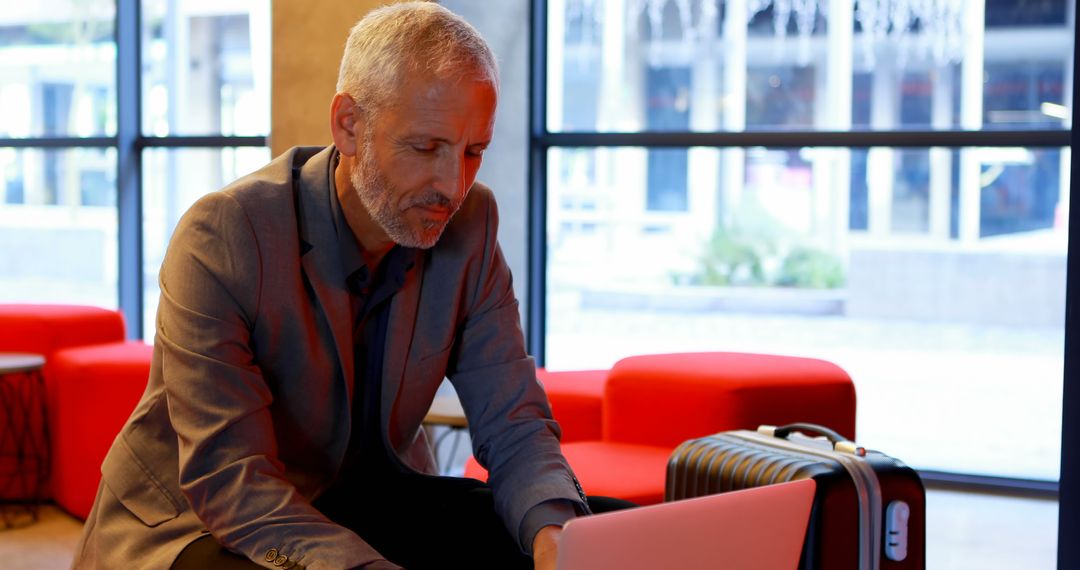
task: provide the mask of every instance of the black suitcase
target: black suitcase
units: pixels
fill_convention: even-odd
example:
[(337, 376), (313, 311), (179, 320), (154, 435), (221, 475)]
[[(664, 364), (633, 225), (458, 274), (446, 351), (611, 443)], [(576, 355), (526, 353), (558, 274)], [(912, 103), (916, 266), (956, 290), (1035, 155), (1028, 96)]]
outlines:
[(878, 452), (866, 450), (827, 428), (811, 424), (791, 424), (783, 427), (763, 426), (756, 431), (742, 430), (725, 432), (685, 442), (675, 449), (669, 461), (666, 481), (665, 502), (807, 478), (815, 479), (817, 488), (799, 568), (803, 570), (922, 570), (925, 566), (925, 492), (918, 474), (898, 460)]

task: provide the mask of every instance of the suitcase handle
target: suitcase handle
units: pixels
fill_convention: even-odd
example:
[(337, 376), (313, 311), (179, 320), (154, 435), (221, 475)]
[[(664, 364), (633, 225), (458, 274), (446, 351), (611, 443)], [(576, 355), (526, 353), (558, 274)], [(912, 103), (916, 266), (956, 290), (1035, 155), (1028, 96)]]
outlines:
[(866, 449), (849, 440), (835, 431), (820, 425), (808, 423), (793, 423), (778, 427), (762, 425), (758, 429), (758, 433), (786, 440), (793, 432), (797, 431), (824, 436), (832, 445), (834, 451), (851, 454), (863, 458), (867, 453)]
[(841, 442), (850, 441), (836, 431), (820, 425), (808, 423), (791, 423), (783, 426), (777, 427), (772, 430), (772, 435), (777, 438), (786, 439), (795, 431), (799, 431), (824, 436), (834, 445)]

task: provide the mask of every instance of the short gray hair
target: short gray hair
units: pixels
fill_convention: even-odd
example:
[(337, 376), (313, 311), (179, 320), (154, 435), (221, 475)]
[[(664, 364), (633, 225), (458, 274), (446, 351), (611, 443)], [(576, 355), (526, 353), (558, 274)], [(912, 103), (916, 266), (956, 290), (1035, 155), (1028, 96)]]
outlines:
[(469, 79), (488, 83), (498, 89), (498, 71), (494, 56), (486, 42), (468, 22), (434, 2), (405, 2), (381, 7), (370, 12), (352, 27), (343, 54), (336, 88), (338, 92), (349, 94), (365, 112), (375, 113), (389, 103), (408, 72), (417, 72), (444, 79)]

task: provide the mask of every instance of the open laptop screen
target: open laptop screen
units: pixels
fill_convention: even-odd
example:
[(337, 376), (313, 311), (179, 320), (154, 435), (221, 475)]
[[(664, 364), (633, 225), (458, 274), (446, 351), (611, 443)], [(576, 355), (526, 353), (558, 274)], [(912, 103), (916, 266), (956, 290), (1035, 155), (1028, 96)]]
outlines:
[(567, 523), (560, 537), (557, 564), (558, 570), (654, 570), (658, 568), (678, 568), (682, 570), (726, 568), (744, 570), (795, 570), (799, 562), (816, 485), (812, 479), (803, 480), (578, 518)]

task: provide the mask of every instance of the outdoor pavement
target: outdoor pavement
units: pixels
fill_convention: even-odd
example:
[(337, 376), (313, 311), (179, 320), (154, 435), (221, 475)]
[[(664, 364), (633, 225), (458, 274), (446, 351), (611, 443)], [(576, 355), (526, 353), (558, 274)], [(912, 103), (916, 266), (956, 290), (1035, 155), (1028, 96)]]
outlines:
[(900, 458), (916, 468), (1051, 480), (1059, 473), (1064, 331), (1056, 327), (1018, 327), (890, 320), (852, 319), (841, 316), (807, 316), (695, 312), (583, 309), (573, 293), (549, 296), (546, 365), (551, 370), (609, 367), (621, 357), (637, 354), (697, 351), (734, 351), (768, 353), (822, 358), (838, 364), (853, 377), (858, 397), (857, 428), (860, 443)]

